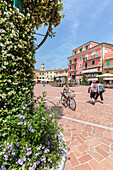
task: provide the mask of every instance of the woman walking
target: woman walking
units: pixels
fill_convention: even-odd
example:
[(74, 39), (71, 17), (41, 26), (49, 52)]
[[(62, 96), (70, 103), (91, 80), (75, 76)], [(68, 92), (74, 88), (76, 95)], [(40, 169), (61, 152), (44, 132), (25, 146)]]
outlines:
[(103, 86), (99, 81), (97, 86), (98, 90), (97, 94), (95, 98), (96, 101), (99, 96), (100, 95), (101, 102), (103, 105), (103, 94), (104, 90)]
[(96, 81), (92, 82), (90, 90), (90, 97), (92, 101), (93, 106), (95, 103), (95, 98), (97, 94), (97, 90), (98, 88), (96, 82), (94, 82)]

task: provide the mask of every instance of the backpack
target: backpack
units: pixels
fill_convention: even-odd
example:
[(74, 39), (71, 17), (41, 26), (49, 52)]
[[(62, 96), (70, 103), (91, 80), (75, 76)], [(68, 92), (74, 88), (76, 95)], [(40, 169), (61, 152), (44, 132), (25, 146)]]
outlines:
[(88, 93), (90, 93), (90, 91), (91, 87), (88, 87)]

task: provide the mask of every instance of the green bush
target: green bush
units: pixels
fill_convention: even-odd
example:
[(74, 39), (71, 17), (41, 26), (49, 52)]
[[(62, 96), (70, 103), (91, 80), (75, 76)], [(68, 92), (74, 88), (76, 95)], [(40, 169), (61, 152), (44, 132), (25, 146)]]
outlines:
[(45, 169), (56, 168), (58, 163), (61, 159), (62, 150), (65, 146), (63, 142), (59, 140), (58, 136), (60, 132), (60, 129), (57, 125), (57, 116), (54, 110), (47, 107), (43, 98), (44, 96), (40, 98), (41, 102), (38, 102), (38, 108), (34, 108), (35, 102), (33, 98), (33, 90), (35, 82), (34, 80), (34, 67), (35, 61), (34, 56), (35, 52), (34, 45), (34, 40), (33, 36), (34, 32), (33, 26), (30, 18), (30, 14), (26, 12), (26, 15), (21, 14), (17, 8), (13, 8), (4, 1), (0, 5), (0, 69), (1, 67), (0, 76), (0, 139), (0, 169), (7, 169), (11, 170), (22, 169), (38, 169), (42, 170)]
[[(65, 145), (63, 141), (58, 138), (58, 136), (60, 133), (60, 127), (58, 127), (57, 122), (57, 114), (54, 110), (53, 108), (48, 107), (45, 103), (44, 99), (40, 95), (40, 102), (38, 102), (38, 108), (35, 108), (35, 109), (32, 115), (31, 114), (22, 112), (21, 114), (11, 115), (13, 116), (8, 116), (5, 120), (1, 120), (2, 127), (4, 126), (3, 131), (5, 128), (5, 133), (3, 137), (2, 141), (4, 141), (0, 146), (1, 153), (0, 156), (0, 161), (1, 167), (5, 167), (7, 169), (31, 169), (45, 169), (56, 168), (61, 160), (61, 156), (62, 152), (64, 149)], [(26, 110), (25, 106), (23, 106), (23, 110)]]

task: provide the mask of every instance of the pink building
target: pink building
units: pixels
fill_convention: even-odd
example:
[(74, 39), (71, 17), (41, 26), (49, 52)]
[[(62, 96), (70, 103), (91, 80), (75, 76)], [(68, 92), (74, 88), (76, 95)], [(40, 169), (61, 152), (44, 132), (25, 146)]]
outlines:
[(82, 79), (82, 75), (85, 74), (87, 75), (88, 80), (95, 79), (98, 74), (102, 72), (103, 72), (103, 67), (104, 59), (112, 56), (112, 51), (113, 45), (106, 43), (99, 43), (91, 41), (77, 48), (72, 51), (74, 55), (68, 58), (69, 66), (69, 75), (68, 80), (70, 80), (74, 79), (79, 83), (81, 83)]

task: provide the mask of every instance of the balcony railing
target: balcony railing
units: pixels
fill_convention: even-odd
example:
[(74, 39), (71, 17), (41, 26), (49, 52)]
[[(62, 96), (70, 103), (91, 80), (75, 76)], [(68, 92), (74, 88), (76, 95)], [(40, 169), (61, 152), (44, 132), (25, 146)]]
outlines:
[(77, 61), (73, 61), (72, 63), (69, 63), (69, 65), (77, 64)]
[(96, 54), (96, 55), (91, 56), (84, 58), (83, 57), (83, 61), (91, 60), (94, 59), (102, 57), (101, 56)]
[(104, 60), (108, 60), (113, 59), (113, 56), (106, 58), (104, 58)]
[(102, 67), (105, 69), (112, 68), (113, 68), (113, 65), (109, 65), (107, 66)]
[(95, 68), (96, 67), (101, 67), (101, 63), (97, 63), (96, 65), (88, 65), (87, 68), (83, 67), (83, 69)]
[(77, 70), (72, 69), (68, 71), (72, 72), (70, 71), (75, 71), (76, 73)]

